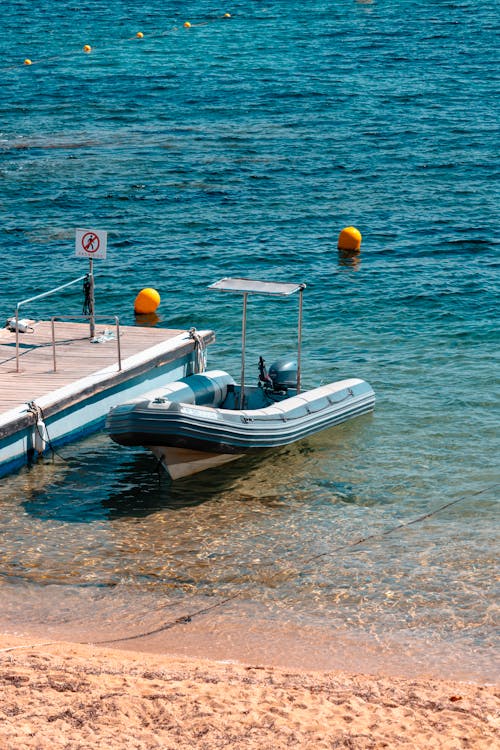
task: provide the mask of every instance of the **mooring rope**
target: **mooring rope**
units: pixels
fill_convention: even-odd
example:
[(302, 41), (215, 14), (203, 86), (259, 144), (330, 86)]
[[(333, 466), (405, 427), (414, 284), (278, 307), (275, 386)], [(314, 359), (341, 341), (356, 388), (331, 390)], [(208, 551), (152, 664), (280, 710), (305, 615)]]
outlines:
[(189, 329), (189, 337), (194, 340), (195, 359), (196, 373), (203, 373), (206, 368), (206, 346), (204, 340), (198, 332), (196, 328), (193, 327)]
[(82, 309), (82, 314), (86, 316), (90, 316), (92, 309), (92, 302), (91, 289), (92, 285), (90, 277), (90, 274), (87, 274), (84, 279), (83, 286), (84, 299)]
[[(56, 454), (64, 463), (67, 463), (67, 459), (56, 450), (53, 444), (48, 430), (44, 413), (41, 407), (34, 401), (27, 402), (27, 412), (33, 416), (33, 423), (36, 431), (42, 443), (46, 442), (52, 454), (52, 460)], [(40, 427), (40, 423), (45, 427), (45, 435), (42, 431)]]
[[(295, 570), (289, 573), (288, 578), (291, 574), (297, 576), (308, 572), (307, 568), (312, 562), (322, 558), (331, 556), (347, 550), (352, 550), (368, 541), (386, 536), (402, 529), (419, 523), (463, 501), (486, 493), (500, 485), (497, 483), (471, 494), (461, 496), (415, 518), (382, 531), (365, 536), (348, 543), (341, 545), (334, 549), (300, 560), (299, 563), (302, 567), (295, 566)], [(193, 611), (169, 621), (149, 631), (123, 637), (91, 642), (96, 645), (112, 644), (135, 640), (157, 634), (173, 628), (178, 625), (190, 623), (195, 617), (200, 616), (220, 607), (248, 593), (243, 590), (239, 590), (219, 601), (206, 607)], [(281, 570), (270, 575), (268, 581), (283, 575), (283, 571)], [(234, 576), (225, 582), (230, 583), (238, 577)]]

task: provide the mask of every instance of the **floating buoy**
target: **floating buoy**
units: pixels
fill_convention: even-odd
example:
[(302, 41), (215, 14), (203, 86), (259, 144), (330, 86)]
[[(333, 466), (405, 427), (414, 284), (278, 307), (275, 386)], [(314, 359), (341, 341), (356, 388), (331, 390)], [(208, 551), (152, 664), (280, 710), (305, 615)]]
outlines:
[(27, 65), (31, 65), (32, 63), (31, 59), (27, 58), (24, 60), (24, 64)]
[(84, 44), (83, 51), (86, 53), (90, 53), (92, 48), (91, 47), (90, 45), (86, 44), (85, 46)]
[(140, 315), (154, 313), (159, 306), (161, 299), (159, 293), (154, 288), (143, 288), (138, 294), (135, 300), (134, 307), (135, 313)]
[(185, 27), (183, 28), (189, 28), (191, 27), (191, 23), (189, 21), (185, 21), (187, 22), (184, 22), (183, 26)]
[(356, 251), (360, 250), (361, 244), (362, 236), (358, 229), (352, 226), (350, 226), (345, 228), (340, 232), (338, 240), (338, 250)]
[(223, 18), (231, 18), (231, 14), (229, 13), (225, 13), (223, 16)]
[(144, 36), (143, 32), (139, 31), (138, 33), (137, 31), (136, 37), (140, 39), (142, 39)]

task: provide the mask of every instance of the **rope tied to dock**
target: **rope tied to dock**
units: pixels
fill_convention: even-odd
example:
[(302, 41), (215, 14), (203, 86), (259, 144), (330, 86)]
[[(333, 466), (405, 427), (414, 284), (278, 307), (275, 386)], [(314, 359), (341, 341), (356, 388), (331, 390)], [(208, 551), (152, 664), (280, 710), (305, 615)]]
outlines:
[(82, 314), (86, 316), (90, 315), (91, 311), (91, 285), (90, 274), (87, 274), (84, 279), (83, 283), (83, 287), (84, 299), (82, 310)]
[(52, 443), (47, 427), (44, 413), (41, 407), (35, 401), (31, 401), (27, 403), (27, 413), (33, 416), (34, 431), (33, 438), (33, 449), (39, 456), (43, 454), (48, 446), (52, 455), (52, 459), (56, 454), (62, 461), (67, 462), (66, 458), (56, 451)]
[(206, 354), (206, 346), (204, 341), (195, 327), (189, 328), (189, 337), (194, 340), (195, 364), (195, 373), (201, 373), (205, 371), (207, 359)]
[(43, 413), (41, 408), (35, 401), (27, 402), (27, 412), (33, 415), (35, 423), (40, 419), (43, 420)]

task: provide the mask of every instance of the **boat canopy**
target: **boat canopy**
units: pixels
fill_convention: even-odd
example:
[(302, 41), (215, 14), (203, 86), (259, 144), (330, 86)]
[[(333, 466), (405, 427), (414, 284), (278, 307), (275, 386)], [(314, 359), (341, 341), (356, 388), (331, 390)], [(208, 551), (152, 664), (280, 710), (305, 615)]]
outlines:
[(208, 288), (221, 291), (241, 293), (243, 298), (242, 338), (241, 355), (241, 373), (240, 410), (243, 406), (245, 379), (245, 357), (246, 335), (247, 303), (248, 294), (263, 294), (277, 296), (289, 296), (299, 291), (298, 338), (297, 367), (297, 393), (300, 393), (301, 383), (301, 348), (302, 326), (302, 302), (303, 292), (306, 287), (306, 283), (290, 283), (263, 281), (243, 278), (226, 277), (208, 286)]
[(208, 288), (217, 290), (243, 293), (266, 294), (271, 295), (288, 296), (298, 291), (301, 291), (307, 287), (304, 283), (290, 283), (274, 282), (255, 280), (244, 278), (236, 278), (226, 277), (208, 286)]

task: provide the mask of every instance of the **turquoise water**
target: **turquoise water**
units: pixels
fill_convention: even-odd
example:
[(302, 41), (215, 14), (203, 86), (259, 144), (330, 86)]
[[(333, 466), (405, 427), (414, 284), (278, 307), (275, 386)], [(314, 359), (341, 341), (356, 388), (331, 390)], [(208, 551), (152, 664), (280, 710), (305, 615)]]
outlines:
[[(166, 622), (166, 603), (178, 617), (236, 593), (238, 597), (201, 620), (242, 623), (252, 633), (264, 622), (322, 634), (324, 646), (344, 636), (376, 644), (381, 653), (404, 651), (418, 670), (438, 669), (478, 679), (492, 679), (497, 612), (494, 584), (498, 479), (498, 125), (497, 73), (492, 60), (498, 28), (496, 3), (406, 2), (248, 2), (223, 6), (202, 2), (153, 2), (146, 12), (140, 3), (85, 4), (16, 2), (0, 40), (3, 91), (0, 136), (2, 303), (7, 318), (17, 301), (85, 273), (85, 262), (73, 257), (76, 226), (108, 229), (108, 259), (96, 263), (98, 312), (118, 313), (123, 323), (133, 323), (133, 299), (140, 288), (153, 285), (162, 293), (157, 326), (213, 328), (219, 338), (210, 351), (210, 365), (238, 372), (240, 300), (206, 291), (208, 284), (227, 274), (305, 282), (304, 381), (311, 385), (353, 375), (369, 380), (378, 395), (375, 413), (278, 453), (175, 484), (159, 481), (148, 453), (117, 448), (101, 435), (63, 449), (60, 457), (3, 480), (0, 487), (2, 619), (4, 628), (23, 633), (49, 623), (56, 633), (87, 636), (89, 623), (102, 631), (119, 616), (124, 634)], [(295, 304), (254, 298), (249, 305), (248, 369), (261, 353), (269, 361), (294, 348)], [(364, 234), (360, 256), (339, 255), (336, 245), (340, 228), (353, 224)], [(81, 308), (81, 294), (68, 289), (57, 303), (45, 301), (29, 313), (36, 317)], [(383, 537), (379, 534), (460, 498), (451, 508)], [(353, 541), (371, 535), (380, 535), (352, 548)]]

